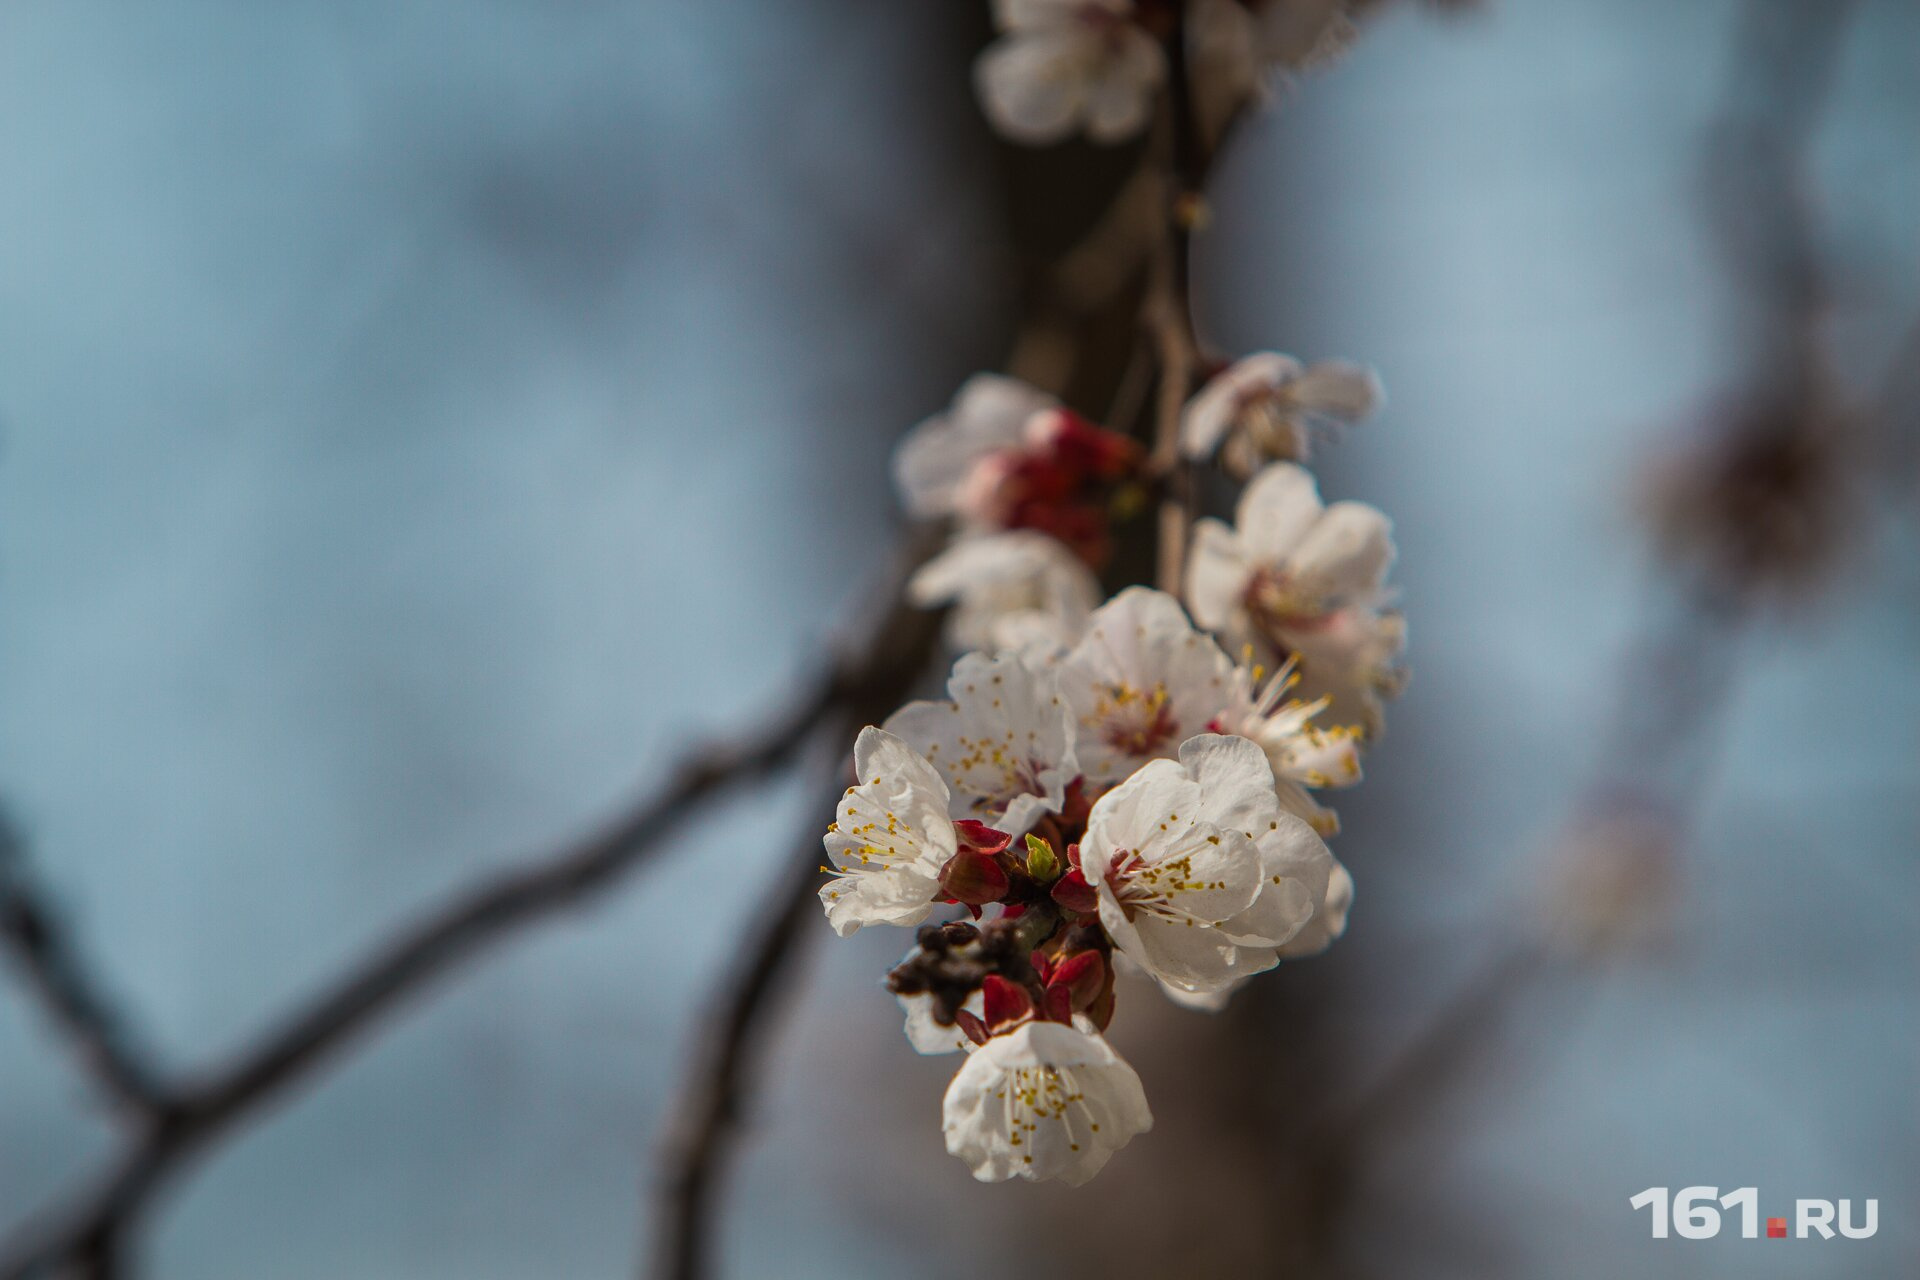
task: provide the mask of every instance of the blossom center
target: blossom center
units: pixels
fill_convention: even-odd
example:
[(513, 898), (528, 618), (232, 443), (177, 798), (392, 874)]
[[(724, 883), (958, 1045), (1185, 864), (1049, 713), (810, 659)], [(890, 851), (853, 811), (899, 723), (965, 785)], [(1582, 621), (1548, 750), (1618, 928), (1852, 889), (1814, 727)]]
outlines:
[(1313, 591), (1284, 569), (1270, 566), (1257, 569), (1249, 579), (1244, 596), (1245, 605), (1255, 622), (1271, 636), (1286, 631), (1309, 631), (1324, 628), (1334, 611), (1334, 603), (1324, 595)]
[(1151, 692), (1144, 692), (1125, 682), (1108, 685), (1103, 691), (1096, 715), (1102, 740), (1121, 754), (1137, 757), (1156, 756), (1176, 740), (1180, 727), (1171, 712), (1169, 695), (1163, 684), (1156, 684)]

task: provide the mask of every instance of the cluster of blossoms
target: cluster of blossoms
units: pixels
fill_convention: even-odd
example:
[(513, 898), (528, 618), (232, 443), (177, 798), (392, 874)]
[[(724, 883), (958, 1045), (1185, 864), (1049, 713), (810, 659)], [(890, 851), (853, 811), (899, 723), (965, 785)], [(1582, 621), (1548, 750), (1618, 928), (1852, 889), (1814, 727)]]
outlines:
[(1082, 1183), (1152, 1120), (1138, 1076), (1103, 1038), (1116, 1010), (1116, 975), (1135, 972), (1183, 1006), (1216, 1011), (1252, 975), (1325, 948), (1344, 931), (1353, 882), (1326, 845), (1339, 823), (1322, 794), (1359, 781), (1361, 748), (1380, 730), (1382, 698), (1397, 691), (1404, 633), (1384, 582), (1394, 552), (1386, 517), (1362, 503), (1323, 504), (1302, 461), (1322, 424), (1363, 417), (1381, 394), (1370, 372), (1340, 362), (1311, 366), (1264, 352), (1219, 371), (1189, 402), (1181, 425), (1184, 456), (1249, 476), (1234, 521), (1196, 524), (1181, 597), (1138, 585), (1101, 602), (1115, 527), (1149, 505), (1159, 481), (1140, 446), (1014, 379), (981, 374), (964, 385), (950, 409), (915, 428), (896, 454), (896, 479), (912, 514), (951, 521), (954, 539), (910, 584), (921, 604), (950, 606), (949, 637), (960, 650), (942, 699), (912, 702), (857, 738), (854, 780), (825, 838), (830, 877), (819, 893), (829, 921), (843, 937), (866, 925), (923, 926), (887, 984), (905, 1007), (907, 1037), (921, 1053), (967, 1053), (944, 1099), (946, 1147), (985, 1181), (1017, 1176)]
[(1345, 47), (1353, 33), (1347, 0), (993, 0), (993, 14), (999, 38), (982, 53), (974, 69), (978, 96), (991, 123), (1006, 137), (1030, 145), (1052, 144), (1082, 133), (1097, 143), (1120, 143), (1143, 132), (1168, 73), (1167, 38), (1184, 25), (1179, 42), (1203, 127), (1213, 134), (1240, 107), (1263, 96), (1272, 77), (1322, 62)]

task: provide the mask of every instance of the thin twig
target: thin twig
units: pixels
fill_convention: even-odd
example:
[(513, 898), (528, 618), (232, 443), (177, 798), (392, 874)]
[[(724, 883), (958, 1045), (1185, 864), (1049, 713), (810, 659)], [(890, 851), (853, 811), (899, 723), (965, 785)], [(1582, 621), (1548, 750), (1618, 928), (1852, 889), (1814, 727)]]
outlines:
[[(607, 889), (663, 846), (665, 838), (720, 790), (781, 767), (843, 705), (865, 705), (870, 688), (894, 689), (913, 676), (926, 654), (919, 638), (881, 626), (788, 710), (737, 742), (694, 752), (665, 785), (599, 834), (506, 871), (412, 923), (229, 1064), (172, 1095), (155, 1125), (92, 1187), (0, 1248), (0, 1280), (14, 1280), (80, 1266), (82, 1259), (125, 1240), (155, 1193), (184, 1163), (339, 1052), (383, 1013), (451, 971), (460, 961), (506, 940), (540, 919)], [(899, 597), (906, 577), (930, 549), (925, 536), (911, 539), (893, 576), (889, 595)]]
[(1167, 176), (1162, 230), (1151, 256), (1141, 318), (1157, 353), (1158, 371), (1151, 466), (1162, 485), (1158, 514), (1156, 584), (1173, 595), (1180, 591), (1189, 531), (1194, 517), (1194, 479), (1183, 463), (1180, 444), (1181, 419), (1198, 363), (1190, 294), (1190, 232), (1199, 215), (1207, 161), (1196, 127), (1185, 51), (1184, 24), (1176, 24), (1166, 43), (1169, 77), (1150, 152)]
[(128, 1118), (150, 1122), (164, 1104), (158, 1074), (79, 953), (72, 935), (40, 890), (26, 862), (23, 840), (9, 815), (0, 810), (0, 945), (10, 954), (23, 979), (72, 1046), (91, 1081), (114, 1108)]

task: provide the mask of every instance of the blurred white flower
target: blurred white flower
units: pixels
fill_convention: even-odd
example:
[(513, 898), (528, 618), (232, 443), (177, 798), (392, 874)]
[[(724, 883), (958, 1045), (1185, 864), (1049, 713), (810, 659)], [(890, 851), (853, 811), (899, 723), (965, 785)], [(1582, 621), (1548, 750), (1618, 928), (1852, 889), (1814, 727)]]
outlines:
[(1101, 1037), (1063, 1023), (1035, 1021), (993, 1038), (970, 1055), (949, 1086), (943, 1102), (943, 1127), (948, 1151), (965, 1162), (979, 1181), (1001, 1181), (1017, 1176), (1033, 1180), (1057, 1179), (1075, 1187), (1086, 1182), (1131, 1138), (1152, 1128), (1152, 1119), (1139, 1076)]
[(1077, 725), (1079, 765), (1090, 783), (1118, 782), (1145, 761), (1174, 756), (1183, 741), (1203, 731), (1230, 702), (1234, 688), (1234, 665), (1211, 637), (1195, 629), (1177, 599), (1150, 588), (1132, 586), (1094, 612), (1084, 637), (1060, 664), (1060, 687), (1073, 711)]
[(994, 17), (1002, 36), (982, 52), (975, 66), (975, 85), (985, 113), (998, 132), (1017, 142), (1036, 146), (1061, 141), (1082, 130), (1096, 143), (1116, 143), (1138, 134), (1149, 120), (1156, 92), (1165, 77), (1165, 58), (1158, 44), (1132, 20), (1132, 0), (995, 0)]
[(830, 878), (818, 892), (830, 923), (843, 938), (870, 924), (912, 925), (924, 920), (940, 891), (940, 870), (959, 848), (959, 837), (948, 811), (949, 790), (935, 768), (895, 735), (870, 726), (861, 731), (854, 750), (858, 781), (843, 797), (823, 842), (830, 862)]
[(956, 648), (1052, 652), (1070, 646), (1080, 635), (1099, 600), (1099, 582), (1081, 560), (1056, 539), (1029, 529), (963, 537), (915, 572), (908, 587), (911, 600), (923, 608), (953, 603), (947, 624), (949, 640)]
[(1395, 555), (1389, 520), (1376, 508), (1354, 501), (1322, 506), (1312, 475), (1294, 464), (1276, 463), (1259, 472), (1241, 497), (1235, 528), (1210, 518), (1196, 523), (1185, 583), (1195, 620), (1223, 634), (1234, 647), (1251, 646), (1262, 656), (1296, 655), (1305, 697), (1330, 696), (1333, 717), (1360, 722), (1370, 733), (1379, 731), (1382, 697), (1397, 692), (1402, 676), (1397, 665), (1406, 632), (1397, 615), (1384, 612), (1386, 574)]
[(1282, 949), (1326, 909), (1334, 861), (1325, 844), (1305, 821), (1280, 809), (1266, 755), (1249, 739), (1208, 733), (1186, 741), (1177, 761), (1152, 760), (1094, 805), (1079, 850), (1079, 869), (1098, 894), (1098, 917), (1117, 948), (1168, 989), (1199, 995), (1217, 993), (1278, 963)]
[(1344, 361), (1323, 361), (1307, 367), (1291, 356), (1263, 351), (1245, 357), (1211, 379), (1187, 405), (1182, 418), (1181, 450), (1189, 459), (1204, 460), (1226, 443), (1235, 455), (1228, 460), (1244, 473), (1264, 459), (1304, 461), (1310, 456), (1313, 429), (1330, 424), (1351, 424), (1373, 413), (1385, 397), (1377, 376), (1366, 367)]
[(1275, 70), (1304, 71), (1331, 63), (1348, 46), (1355, 31), (1347, 14), (1348, 0), (1187, 0), (1185, 47), (1196, 114), (1206, 137), (1216, 140), (1234, 115), (1244, 107), (1258, 104), (1273, 96), (1270, 81)]
[(1058, 406), (1054, 398), (1016, 378), (982, 372), (967, 379), (947, 410), (921, 421), (902, 441), (894, 456), (894, 477), (909, 513), (921, 519), (956, 515), (959, 492), (977, 463), (998, 452), (1021, 447), (1028, 419), (1038, 412)]
[(969, 653), (958, 660), (948, 682), (949, 701), (913, 701), (892, 714), (883, 726), (944, 775), (943, 794), (950, 794), (950, 818), (975, 821), (1018, 838), (1045, 813), (1060, 811), (1068, 786), (1078, 774), (1071, 712), (1060, 693), (1054, 672), (1014, 652), (995, 655)]

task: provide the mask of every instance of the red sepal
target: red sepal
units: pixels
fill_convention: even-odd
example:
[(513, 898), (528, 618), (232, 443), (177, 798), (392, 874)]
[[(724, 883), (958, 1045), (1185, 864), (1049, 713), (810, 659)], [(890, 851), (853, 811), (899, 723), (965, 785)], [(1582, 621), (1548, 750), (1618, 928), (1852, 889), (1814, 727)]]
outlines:
[(986, 855), (998, 854), (1010, 846), (1013, 836), (996, 830), (977, 820), (962, 820), (954, 824), (959, 838), (960, 849)]
[(1084, 1010), (1095, 1002), (1107, 984), (1106, 966), (1100, 954), (1094, 951), (1084, 951), (1056, 965), (1048, 982), (1048, 995), (1050, 1002), (1055, 989), (1070, 992), (1070, 1008)]
[(1029, 1018), (1034, 1010), (1033, 1000), (1024, 988), (994, 973), (986, 977), (982, 984), (986, 1027), (996, 1031)]
[(1045, 1017), (1050, 1021), (1071, 1025), (1072, 1008), (1071, 993), (1065, 985), (1049, 985), (1045, 992)]
[(1082, 914), (1091, 914), (1097, 911), (1098, 895), (1077, 866), (1058, 881), (1051, 890), (1052, 899), (1063, 908)]
[(962, 1008), (955, 1013), (955, 1024), (975, 1045), (984, 1045), (990, 1038), (989, 1032), (980, 1018), (969, 1010)]

